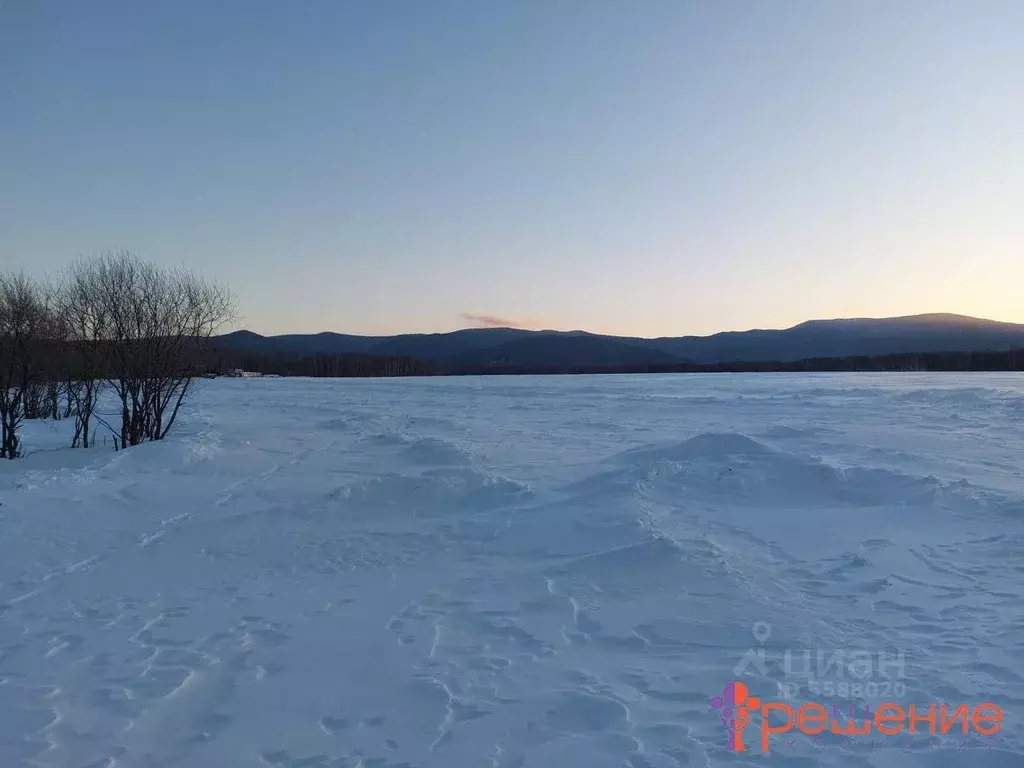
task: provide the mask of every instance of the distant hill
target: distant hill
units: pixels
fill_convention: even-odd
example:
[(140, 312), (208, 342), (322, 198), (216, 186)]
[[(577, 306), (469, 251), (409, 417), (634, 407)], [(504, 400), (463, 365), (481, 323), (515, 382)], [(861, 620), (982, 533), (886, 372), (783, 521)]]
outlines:
[(1024, 346), (1024, 326), (950, 314), (931, 314), (890, 318), (863, 318), (809, 321), (785, 330), (756, 330), (720, 333), (704, 337), (659, 338), (650, 341), (658, 349), (702, 363), (781, 361), (785, 362), (817, 357), (872, 356), (912, 352), (1002, 351)]
[(472, 354), (507, 342), (536, 335), (535, 332), (509, 328), (470, 328), (447, 333), (427, 334), (410, 334), (388, 337), (373, 349), (374, 354), (411, 357), (434, 360), (444, 360)]
[(221, 348), (253, 353), (273, 355), (277, 354), (292, 355), (315, 354), (361, 354), (368, 353), (376, 346), (395, 337), (384, 337), (362, 336), (323, 332), (316, 334), (299, 334), (281, 335), (265, 337), (247, 330), (243, 330), (214, 338), (214, 345)]
[(376, 337), (331, 333), (264, 336), (243, 330), (214, 339), (219, 349), (270, 356), (334, 355), (351, 354), (411, 358), (429, 361), (441, 372), (486, 371), (489, 367), (542, 368), (662, 365), (674, 363), (720, 364), (743, 362), (794, 362), (802, 359), (940, 352), (997, 351), (1024, 348), (1024, 326), (951, 314), (931, 314), (890, 318), (862, 318), (808, 321), (787, 329), (725, 332), (707, 336), (666, 337), (651, 339), (592, 334), (581, 331), (536, 331), (508, 328), (476, 328), (438, 334), (412, 334)]

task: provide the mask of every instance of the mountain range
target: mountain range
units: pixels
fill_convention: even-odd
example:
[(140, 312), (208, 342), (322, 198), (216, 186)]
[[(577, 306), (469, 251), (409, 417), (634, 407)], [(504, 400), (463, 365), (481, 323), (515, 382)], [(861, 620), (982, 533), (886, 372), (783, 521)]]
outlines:
[(1024, 348), (1024, 325), (949, 314), (931, 314), (899, 317), (813, 320), (786, 329), (733, 331), (701, 336), (646, 338), (593, 334), (583, 331), (530, 330), (511, 328), (471, 328), (444, 333), (370, 336), (330, 333), (263, 336), (244, 329), (214, 338), (214, 346), (219, 349), (271, 357), (291, 357), (309, 355), (365, 355), (413, 358), (430, 362), (446, 371), (485, 370), (492, 367), (613, 366), (683, 363), (712, 364), (740, 362), (787, 362), (818, 357), (872, 356), (899, 353), (997, 351)]

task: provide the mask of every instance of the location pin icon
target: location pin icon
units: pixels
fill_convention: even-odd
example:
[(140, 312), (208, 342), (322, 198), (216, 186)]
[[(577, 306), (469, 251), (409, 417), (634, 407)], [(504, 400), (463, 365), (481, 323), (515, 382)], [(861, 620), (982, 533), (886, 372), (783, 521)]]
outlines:
[(753, 624), (753, 635), (758, 642), (762, 644), (770, 638), (772, 631), (771, 625), (766, 622), (760, 621)]

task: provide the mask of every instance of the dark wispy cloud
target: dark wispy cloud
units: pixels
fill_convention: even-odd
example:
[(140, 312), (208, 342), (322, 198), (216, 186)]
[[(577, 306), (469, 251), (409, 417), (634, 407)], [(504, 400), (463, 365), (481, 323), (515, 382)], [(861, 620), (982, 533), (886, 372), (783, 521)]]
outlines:
[(499, 316), (484, 314), (476, 314), (463, 312), (459, 315), (463, 319), (478, 325), (490, 327), (527, 328), (531, 326), (531, 323), (516, 320)]

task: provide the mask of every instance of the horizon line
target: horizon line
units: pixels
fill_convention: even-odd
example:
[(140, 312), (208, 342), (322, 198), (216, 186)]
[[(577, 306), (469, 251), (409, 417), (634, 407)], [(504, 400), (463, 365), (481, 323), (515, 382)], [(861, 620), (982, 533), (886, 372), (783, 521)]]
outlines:
[(445, 331), (414, 331), (394, 333), (352, 333), (343, 331), (327, 330), (308, 332), (262, 333), (244, 327), (216, 335), (223, 336), (240, 333), (247, 333), (266, 338), (275, 338), (287, 336), (308, 336), (335, 335), (365, 338), (391, 338), (405, 336), (437, 336), (471, 330), (520, 331), (531, 333), (577, 333), (615, 338), (655, 340), (669, 338), (706, 338), (729, 333), (745, 333), (763, 331), (786, 331), (811, 323), (901, 320), (931, 318), (961, 319), (996, 324), (1024, 326), (1023, 323), (949, 312), (928, 312), (908, 315), (813, 318), (788, 326), (772, 328), (759, 327), (721, 330), (706, 334), (692, 334), (646, 336), (596, 332), (583, 329), (533, 328), (514, 326), (472, 325)]

